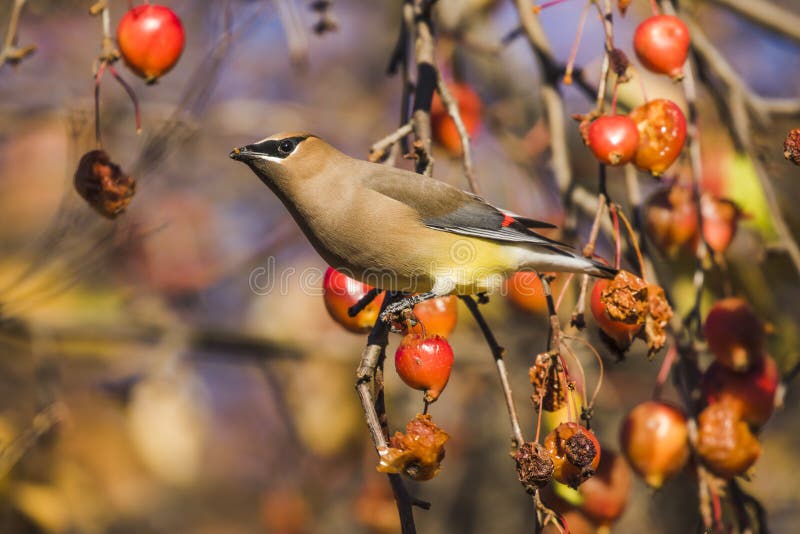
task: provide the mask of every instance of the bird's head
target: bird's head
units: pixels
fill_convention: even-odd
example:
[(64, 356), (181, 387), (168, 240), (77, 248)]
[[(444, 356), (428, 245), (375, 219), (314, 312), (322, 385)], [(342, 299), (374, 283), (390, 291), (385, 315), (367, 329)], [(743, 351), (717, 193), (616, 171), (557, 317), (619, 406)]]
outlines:
[(291, 183), (312, 177), (324, 167), (330, 156), (337, 152), (332, 147), (314, 135), (306, 133), (279, 133), (245, 146), (236, 148), (228, 155), (233, 159), (245, 163), (257, 174), (262, 181), (272, 188), (276, 188), (284, 192), (291, 187)]

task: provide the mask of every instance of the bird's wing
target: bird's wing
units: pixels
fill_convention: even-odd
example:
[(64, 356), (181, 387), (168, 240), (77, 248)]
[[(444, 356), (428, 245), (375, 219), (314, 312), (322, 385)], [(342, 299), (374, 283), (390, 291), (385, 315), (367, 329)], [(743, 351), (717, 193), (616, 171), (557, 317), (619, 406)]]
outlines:
[(476, 195), (462, 191), (443, 182), (412, 172), (377, 165), (374, 171), (363, 176), (364, 185), (377, 192), (407, 205), (417, 211), (424, 225), (437, 230), (498, 241), (537, 245), (557, 253), (572, 256), (572, 247), (533, 232), (529, 227), (544, 228), (553, 228), (551, 224), (520, 217), (510, 212), (499, 209), (489, 204)]

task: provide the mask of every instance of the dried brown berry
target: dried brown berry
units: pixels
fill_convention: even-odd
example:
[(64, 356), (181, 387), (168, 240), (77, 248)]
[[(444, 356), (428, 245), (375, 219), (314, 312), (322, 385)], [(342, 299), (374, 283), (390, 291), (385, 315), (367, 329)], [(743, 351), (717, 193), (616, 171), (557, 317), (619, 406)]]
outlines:
[(553, 476), (555, 480), (575, 488), (594, 474), (599, 464), (600, 458), (600, 445), (592, 432), (584, 427), (576, 423), (569, 422), (558, 425), (544, 440), (544, 445), (549, 452), (554, 464)]
[(800, 128), (790, 130), (784, 142), (784, 157), (796, 165), (800, 165)]
[(642, 324), (648, 311), (647, 284), (640, 278), (625, 270), (619, 272), (616, 276), (601, 293), (601, 302), (604, 306), (607, 313), (611, 319), (629, 324)]
[(390, 440), (390, 446), (379, 450), (380, 460), (377, 468), (379, 472), (390, 473), (403, 473), (415, 480), (421, 481), (433, 478), (441, 469), (440, 464), (444, 457), (444, 445), (449, 438), (448, 434), (434, 424), (430, 415), (419, 414), (407, 424), (406, 433), (397, 432)]
[(83, 198), (98, 212), (105, 217), (113, 219), (123, 213), (130, 202), (136, 190), (136, 182), (132, 177), (124, 173), (119, 165), (112, 162), (106, 152), (102, 150), (93, 150), (83, 155), (80, 161), (74, 177), (74, 186), (79, 195)]
[(521, 445), (515, 456), (517, 471), (520, 483), (524, 486), (527, 492), (531, 493), (535, 492), (537, 488), (545, 486), (553, 476), (554, 464), (547, 449), (541, 444), (534, 442), (527, 442)]
[(746, 423), (740, 419), (738, 408), (734, 404), (724, 401), (709, 405), (702, 411), (698, 419), (698, 433), (696, 449), (703, 463), (711, 472), (726, 480), (745, 473), (756, 461), (761, 453), (761, 445)]
[(617, 48), (613, 48), (609, 55), (611, 68), (618, 78), (620, 83), (623, 83), (629, 81), (630, 77), (628, 73), (630, 62), (625, 53), (621, 50)]
[(536, 358), (534, 365), (529, 370), (529, 374), (534, 393), (530, 396), (536, 409), (541, 405), (544, 410), (554, 412), (565, 406), (567, 401), (567, 392), (568, 386), (565, 374), (557, 356), (551, 353), (540, 353)]
[(648, 312), (646, 318), (644, 331), (648, 348), (648, 356), (651, 357), (666, 344), (666, 329), (673, 315), (673, 312), (667, 300), (663, 288), (655, 284), (649, 284), (647, 287), (648, 301)]

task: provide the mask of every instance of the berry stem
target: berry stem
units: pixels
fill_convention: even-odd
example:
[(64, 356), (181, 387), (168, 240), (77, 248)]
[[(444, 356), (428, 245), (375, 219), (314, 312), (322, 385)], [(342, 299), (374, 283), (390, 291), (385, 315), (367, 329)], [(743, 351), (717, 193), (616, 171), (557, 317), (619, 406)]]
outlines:
[(532, 9), (533, 9), (534, 13), (540, 13), (544, 9), (557, 5), (568, 0), (551, 0), (539, 5), (534, 5)]
[(619, 270), (621, 262), (621, 239), (619, 221), (619, 217), (617, 211), (617, 205), (612, 203), (610, 206), (610, 213), (612, 218), (614, 230), (615, 254), (615, 269)]
[(672, 366), (676, 360), (678, 352), (675, 344), (673, 343), (667, 351), (665, 357), (659, 370), (653, 392), (653, 400), (660, 400), (663, 387), (667, 380)]
[(653, 13), (654, 16), (658, 16), (660, 13), (657, 2), (657, 0), (650, 0), (650, 2)]
[(646, 274), (643, 256), (638, 243), (638, 239), (636, 234), (634, 231), (630, 222), (627, 218), (622, 210), (618, 210), (618, 213), (625, 226), (638, 261), (639, 267), (639, 272), (642, 280), (646, 282)]
[(111, 73), (114, 77), (123, 87), (131, 99), (134, 107), (135, 115), (136, 129), (137, 135), (141, 134), (141, 117), (140, 108), (137, 96), (133, 90), (124, 80), (119, 74), (113, 65), (109, 64), (108, 67)]
[(96, 143), (99, 148), (102, 148), (101, 132), (100, 125), (100, 83), (104, 74), (107, 62), (105, 60), (101, 60), (99, 64), (95, 75), (94, 92), (95, 114), (95, 133)]
[(611, 112), (612, 116), (617, 115), (617, 104), (619, 84), (619, 76), (616, 76), (615, 79), (614, 86), (612, 94), (612, 104), (611, 102), (612, 107)]
[(572, 75), (577, 54), (589, 9), (592, 4), (591, 0), (585, 4), (581, 14), (575, 39), (568, 60), (563, 79), (563, 83), (569, 85), (572, 83)]
[(564, 283), (558, 296), (555, 305), (555, 309), (557, 313), (562, 301), (565, 296), (572, 281), (574, 277), (574, 273), (569, 273)]

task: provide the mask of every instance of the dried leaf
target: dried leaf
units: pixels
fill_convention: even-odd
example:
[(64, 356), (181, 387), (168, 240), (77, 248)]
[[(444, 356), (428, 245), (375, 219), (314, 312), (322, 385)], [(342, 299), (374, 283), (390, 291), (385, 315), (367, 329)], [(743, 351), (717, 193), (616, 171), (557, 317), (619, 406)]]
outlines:
[(420, 481), (432, 479), (441, 469), (440, 465), (445, 453), (444, 445), (449, 438), (448, 434), (434, 424), (430, 415), (419, 414), (407, 424), (406, 433), (397, 432), (390, 440), (390, 446), (379, 450), (380, 459), (377, 470), (384, 473), (403, 473), (415, 480)]

